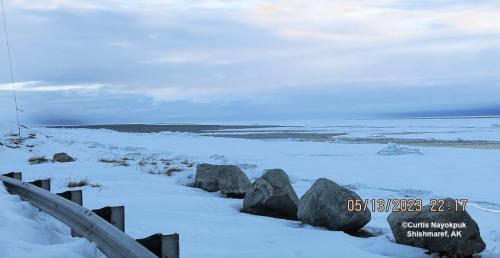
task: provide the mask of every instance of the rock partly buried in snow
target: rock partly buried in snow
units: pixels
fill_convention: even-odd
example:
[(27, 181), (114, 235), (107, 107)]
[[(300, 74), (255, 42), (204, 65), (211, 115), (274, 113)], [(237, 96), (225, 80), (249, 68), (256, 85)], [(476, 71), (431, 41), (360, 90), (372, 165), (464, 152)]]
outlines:
[(67, 154), (68, 153), (61, 152), (63, 153), (58, 153), (54, 154), (53, 159), (53, 161), (58, 162), (71, 162), (75, 161), (75, 159)]
[(219, 180), (218, 178), (219, 174), (219, 170), (220, 170), (218, 165), (214, 165), (203, 163), (204, 164), (199, 164), (196, 169), (195, 182), (195, 187), (197, 187), (209, 192), (215, 192), (220, 190), (219, 185)]
[(286, 173), (280, 169), (272, 169), (265, 172), (263, 176), (256, 180), (249, 189), (244, 199), (242, 211), (254, 214), (268, 216), (290, 219), (297, 219), (297, 213), (298, 197), (294, 190)]
[(213, 165), (204, 163), (197, 166), (195, 178), (195, 186), (210, 192), (221, 191), (221, 193), (229, 197), (236, 198), (243, 198), (251, 183), (249, 179), (239, 167), (232, 165)]
[(303, 222), (311, 225), (324, 227), (332, 230), (349, 232), (350, 233), (356, 232), (371, 220), (371, 214), (369, 210), (357, 212), (355, 211), (349, 212), (347, 208), (348, 201), (353, 200), (353, 201), (362, 199), (354, 192), (346, 188), (341, 186), (330, 180), (323, 178), (319, 178), (313, 185), (299, 200), (297, 217)]
[[(468, 257), (474, 254), (482, 252), (486, 246), (480, 235), (480, 232), (477, 224), (463, 208), (460, 204), (455, 207), (454, 199), (446, 199), (442, 207), (444, 211), (432, 211), (432, 206), (424, 206), (420, 212), (393, 212), (387, 218), (396, 242), (402, 244), (423, 248), (435, 253), (449, 257)], [(409, 235), (413, 232), (425, 232), (429, 236), (419, 236)], [(454, 225), (460, 227), (455, 229), (448, 227)], [(446, 228), (440, 229), (438, 225), (445, 225)], [(436, 205), (434, 209), (438, 209), (440, 205)], [(460, 235), (456, 234), (460, 231)]]

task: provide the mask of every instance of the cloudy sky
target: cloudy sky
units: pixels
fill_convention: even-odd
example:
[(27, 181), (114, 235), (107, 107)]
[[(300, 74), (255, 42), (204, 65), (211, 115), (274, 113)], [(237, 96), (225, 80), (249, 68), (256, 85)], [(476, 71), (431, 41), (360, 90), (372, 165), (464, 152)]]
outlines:
[[(500, 2), (481, 0), (379, 0), (341, 1), (333, 0), (303, 1), (209, 0), (122, 0), (4, 0), (13, 56), (14, 72), (23, 124), (153, 122), (237, 121), (328, 119), (350, 117), (460, 115), (500, 115)], [(0, 120), (9, 122), (15, 118), (5, 42), (2, 34), (0, 49)]]

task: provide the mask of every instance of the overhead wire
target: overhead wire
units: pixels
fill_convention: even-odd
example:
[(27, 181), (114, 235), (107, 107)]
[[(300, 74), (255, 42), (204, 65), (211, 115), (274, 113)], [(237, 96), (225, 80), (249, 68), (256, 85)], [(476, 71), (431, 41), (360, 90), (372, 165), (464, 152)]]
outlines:
[(14, 101), (15, 105), (16, 117), (16, 121), (18, 132), (19, 139), (22, 140), (21, 133), (19, 118), (19, 111), (17, 99), (17, 95), (15, 82), (14, 77), (12, 62), (11, 51), (9, 40), (6, 18), (4, 4), (3, 0), (0, 0), (0, 2), (2, 13), (3, 28), (4, 32), (6, 45), (8, 56), (8, 60), (10, 72), (11, 85), (12, 85)]

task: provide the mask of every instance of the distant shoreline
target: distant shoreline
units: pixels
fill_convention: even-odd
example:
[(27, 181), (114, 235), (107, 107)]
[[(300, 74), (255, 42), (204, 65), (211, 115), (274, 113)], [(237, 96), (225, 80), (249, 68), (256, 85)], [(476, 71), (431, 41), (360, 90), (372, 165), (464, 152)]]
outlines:
[(436, 119), (436, 120), (443, 119), (489, 119), (487, 118), (496, 119), (500, 119), (500, 116), (495, 115), (493, 116), (414, 116), (416, 117), (408, 116), (404, 116), (398, 117), (400, 116), (379, 118), (377, 119), (384, 120), (386, 119), (391, 120), (396, 120), (415, 119), (420, 119), (424, 120), (429, 119), (429, 120)]
[(442, 147), (476, 149), (500, 149), (500, 141), (484, 140), (450, 140), (436, 139), (402, 138), (386, 137), (382, 138), (376, 137), (350, 137), (347, 132), (330, 132), (310, 130), (306, 128), (298, 126), (266, 125), (233, 125), (187, 124), (117, 124), (113, 125), (89, 125), (67, 126), (46, 126), (49, 128), (82, 129), (105, 129), (127, 133), (158, 133), (163, 132), (186, 133), (193, 133), (201, 136), (255, 140), (286, 140), (299, 141), (340, 143), (349, 144), (386, 144), (393, 143), (402, 145), (424, 147)]
[(277, 128), (285, 126), (269, 125), (236, 125), (196, 124), (104, 124), (102, 125), (72, 125), (50, 126), (45, 127), (50, 128), (82, 129), (106, 129), (120, 132), (139, 133), (148, 133), (171, 132), (194, 133), (204, 133), (216, 131), (227, 130), (259, 129), (262, 128)]

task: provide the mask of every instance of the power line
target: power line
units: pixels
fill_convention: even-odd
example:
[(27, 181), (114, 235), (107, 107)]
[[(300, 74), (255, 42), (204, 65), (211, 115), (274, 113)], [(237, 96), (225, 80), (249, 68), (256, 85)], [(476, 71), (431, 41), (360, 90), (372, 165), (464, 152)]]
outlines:
[(8, 58), (10, 71), (11, 84), (12, 84), (14, 98), (16, 113), (16, 120), (18, 132), (19, 139), (21, 140), (21, 133), (19, 119), (19, 110), (17, 100), (17, 96), (14, 77), (13, 73), (12, 62), (10, 46), (6, 21), (6, 17), (4, 9), (4, 5), (3, 0), (0, 0), (1, 7), (2, 11), (3, 25), (6, 43), (7, 50), (8, 54)]

